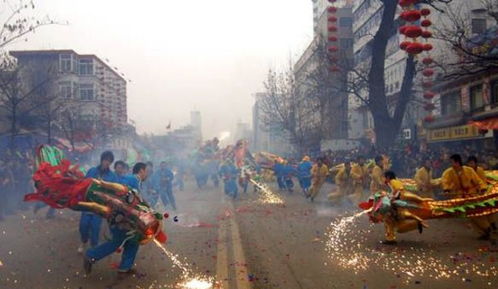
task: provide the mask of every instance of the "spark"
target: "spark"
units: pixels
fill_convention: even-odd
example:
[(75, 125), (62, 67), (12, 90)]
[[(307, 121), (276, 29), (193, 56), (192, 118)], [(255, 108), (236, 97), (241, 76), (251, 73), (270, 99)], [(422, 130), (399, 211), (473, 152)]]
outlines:
[(397, 275), (404, 272), (407, 283), (417, 277), (429, 277), (437, 280), (455, 278), (460, 281), (463, 273), (466, 275), (472, 273), (478, 276), (490, 278), (498, 276), (498, 268), (485, 263), (476, 264), (468, 262), (465, 258), (465, 255), (458, 254), (450, 257), (453, 261), (453, 265), (449, 265), (447, 261), (442, 260), (434, 256), (434, 250), (422, 249), (412, 247), (408, 248), (372, 248), (368, 244), (366, 236), (373, 232), (371, 223), (369, 229), (359, 229), (356, 220), (361, 216), (368, 212), (367, 210), (351, 216), (339, 218), (331, 223), (326, 233), (327, 240), (325, 244), (325, 249), (332, 264), (338, 264), (339, 266), (352, 271), (356, 274), (369, 270), (375, 265), (386, 271), (389, 271)]
[(267, 185), (258, 182), (250, 178), (250, 182), (254, 184), (259, 190), (260, 188), (261, 197), (260, 201), (265, 204), (283, 204), (284, 200), (279, 196), (275, 193), (270, 190)]
[(178, 259), (178, 255), (174, 254), (168, 250), (158, 241), (154, 239), (154, 244), (172, 261), (173, 265), (181, 270), (181, 279), (185, 280), (178, 284), (177, 288), (182, 289), (208, 289), (213, 288), (214, 280), (210, 277), (199, 275), (195, 275), (189, 267), (188, 265)]

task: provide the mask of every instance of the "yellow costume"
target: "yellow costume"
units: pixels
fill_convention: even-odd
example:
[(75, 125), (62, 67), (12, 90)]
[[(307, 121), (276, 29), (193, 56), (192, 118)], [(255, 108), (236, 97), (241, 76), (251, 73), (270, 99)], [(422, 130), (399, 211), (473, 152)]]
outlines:
[(358, 164), (354, 164), (351, 169), (351, 175), (353, 182), (353, 194), (359, 197), (361, 197), (362, 193), (363, 193), (366, 182), (368, 175), (368, 169), (365, 165), (363, 166), (362, 166)]
[(335, 177), (335, 183), (339, 188), (339, 189), (341, 196), (345, 196), (349, 195), (353, 192), (352, 179), (352, 171), (346, 172), (346, 168), (344, 167), (339, 170)]
[(324, 164), (320, 167), (316, 164), (314, 165), (313, 165), (311, 173), (312, 173), (312, 185), (310, 191), (310, 197), (313, 199), (317, 196), (321, 188), (325, 182), (327, 176), (329, 171), (328, 167)]
[(432, 172), (431, 170), (426, 168), (427, 167), (422, 167), (418, 169), (417, 169), (416, 173), (414, 177), (414, 182), (415, 180), (418, 190), (418, 192), (423, 196), (432, 198), (433, 196), (434, 191), (433, 190), (434, 182), (432, 178)]
[(383, 169), (379, 166), (377, 165), (376, 164), (372, 170), (371, 176), (370, 191), (372, 194), (377, 192), (383, 190), (385, 186), (384, 187), (383, 174)]
[[(486, 184), (471, 167), (466, 166), (462, 166), (461, 170), (457, 171), (452, 167), (448, 168), (443, 174), (441, 180), (442, 187), (444, 191), (449, 193), (456, 198), (475, 196), (487, 188)], [(486, 234), (490, 226), (489, 218), (485, 216), (483, 217), (479, 217), (471, 218), (471, 221), (476, 229), (482, 234)]]

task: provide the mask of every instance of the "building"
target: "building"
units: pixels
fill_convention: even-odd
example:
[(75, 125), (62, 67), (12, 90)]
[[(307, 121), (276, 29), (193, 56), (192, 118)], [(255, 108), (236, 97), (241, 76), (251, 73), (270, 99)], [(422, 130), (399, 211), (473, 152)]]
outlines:
[[(326, 145), (328, 149), (341, 150), (343, 141), (336, 141), (348, 139), (348, 95), (345, 89), (347, 79), (340, 74), (331, 70), (333, 64), (329, 62), (328, 46), (336, 46), (339, 50), (337, 57), (341, 63), (347, 63), (352, 61), (353, 44), (352, 23), (352, 7), (349, 1), (337, 1), (333, 4), (339, 9), (333, 14), (336, 19), (337, 31), (331, 32), (329, 20), (330, 13), (326, 10), (329, 5), (328, 1), (313, 1), (314, 23), (314, 38), (293, 67), (296, 86), (296, 97), (297, 109), (295, 115), (296, 120), (304, 130), (310, 134), (303, 138), (310, 141), (305, 146), (314, 151), (323, 150), (324, 144), (335, 143), (333, 147)], [(320, 106), (320, 110), (312, 110), (315, 106)], [(307, 105), (308, 102), (316, 102), (315, 105)], [(309, 106), (310, 110), (305, 110)]]
[(122, 74), (118, 73), (116, 68), (112, 68), (97, 56), (92, 54), (79, 54), (72, 50), (44, 50), (26, 51), (11, 51), (10, 55), (16, 58), (18, 66), (23, 72), (23, 81), (32, 81), (44, 77), (52, 82), (49, 91), (43, 92), (56, 98), (55, 103), (61, 107), (58, 112), (62, 113), (67, 110), (71, 112), (77, 122), (86, 124), (86, 128), (91, 128), (97, 131), (113, 131), (127, 126), (127, 93), (126, 88), (127, 82)]

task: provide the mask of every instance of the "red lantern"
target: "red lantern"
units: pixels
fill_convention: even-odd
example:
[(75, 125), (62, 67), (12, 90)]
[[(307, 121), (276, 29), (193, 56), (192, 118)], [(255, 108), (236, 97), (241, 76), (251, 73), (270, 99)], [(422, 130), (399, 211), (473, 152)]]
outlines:
[[(433, 59), (430, 57), (426, 57), (422, 60), (423, 64), (428, 65), (432, 64), (433, 63)], [(424, 47), (425, 49), (425, 46)]]
[(432, 103), (428, 103), (424, 104), (424, 109), (427, 111), (431, 111), (435, 109), (435, 105)]
[(329, 36), (328, 39), (330, 42), (335, 42), (339, 39), (335, 36)]
[(433, 115), (427, 115), (424, 119), (425, 122), (433, 122), (435, 120)]
[(427, 8), (424, 8), (420, 10), (421, 15), (426, 16), (430, 15), (431, 11), (431, 10)]
[(331, 22), (336, 22), (338, 20), (337, 17), (333, 16), (329, 16), (331, 17), (328, 17), (328, 21)]
[(333, 6), (329, 7), (327, 8), (329, 9), (327, 9), (329, 13), (336, 13), (337, 11), (337, 7)]
[(424, 38), (428, 38), (432, 37), (432, 32), (431, 32), (427, 30), (423, 30), (421, 36)]
[(406, 37), (414, 38), (418, 37), (422, 34), (422, 30), (419, 26), (413, 25), (409, 25), (411, 26), (406, 26), (406, 28), (404, 30), (404, 35), (408, 36)]
[(337, 72), (340, 71), (339, 67), (335, 65), (331, 66), (330, 70), (333, 72)]
[(424, 45), (418, 42), (412, 42), (406, 47), (406, 51), (410, 54), (418, 54), (422, 52), (424, 48)]
[(413, 22), (418, 21), (421, 17), (421, 15), (420, 11), (416, 10), (406, 10), (408, 11), (404, 11), (399, 15), (401, 16), (399, 17), (408, 22)]
[(331, 52), (337, 52), (338, 51), (338, 47), (336, 46), (330, 46), (329, 48), (328, 46), (328, 51)]
[(422, 86), (426, 89), (431, 88), (433, 86), (433, 82), (431, 81), (426, 81), (422, 83)]
[(423, 71), (423, 75), (427, 77), (429, 77), (433, 75), (434, 74), (434, 70), (430, 68), (425, 68)]
[(409, 45), (412, 43), (408, 41), (404, 41), (402, 42), (401, 42), (399, 46), (401, 48), (399, 49), (405, 50), (406, 50), (406, 49), (408, 46)]
[(425, 19), (421, 21), (421, 26), (426, 27), (428, 27), (432, 25), (432, 23), (429, 19)]
[(435, 93), (431, 91), (426, 91), (423, 95), (424, 98), (429, 100), (434, 98), (435, 97)]
[(426, 43), (423, 48), (424, 51), (429, 51), (433, 49), (433, 48), (432, 44), (428, 43)]
[(328, 31), (331, 32), (336, 32), (337, 30), (337, 26), (333, 25), (332, 25), (328, 27)]
[(399, 5), (403, 7), (407, 7), (416, 3), (419, 0), (400, 0), (399, 3)]

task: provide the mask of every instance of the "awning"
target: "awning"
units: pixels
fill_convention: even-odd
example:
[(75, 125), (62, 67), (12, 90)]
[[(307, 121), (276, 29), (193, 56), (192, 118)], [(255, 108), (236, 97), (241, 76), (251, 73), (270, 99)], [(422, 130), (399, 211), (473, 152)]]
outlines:
[(495, 118), (489, 118), (484, 120), (478, 121), (470, 121), (469, 124), (474, 126), (482, 130), (497, 130), (498, 128), (498, 117), (493, 117)]

